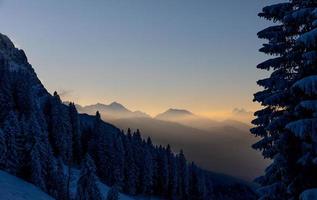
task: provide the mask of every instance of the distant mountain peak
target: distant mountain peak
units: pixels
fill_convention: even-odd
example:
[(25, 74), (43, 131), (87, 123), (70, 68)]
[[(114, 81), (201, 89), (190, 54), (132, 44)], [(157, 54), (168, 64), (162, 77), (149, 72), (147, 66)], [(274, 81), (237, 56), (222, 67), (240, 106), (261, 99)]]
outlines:
[(191, 115), (195, 115), (193, 113), (189, 111), (184, 109), (171, 108), (169, 109), (164, 113), (172, 113), (176, 114)]
[(109, 104), (110, 107), (125, 108), (123, 105), (115, 101)]
[(182, 109), (171, 108), (166, 111), (160, 114), (158, 114), (155, 118), (162, 120), (170, 120), (182, 118), (191, 117), (196, 116), (193, 113), (187, 110), (183, 109)]
[(133, 113), (135, 117), (138, 117), (145, 118), (143, 117), (148, 118), (152, 118), (150, 115), (144, 112), (137, 110), (138, 111), (134, 111)]
[(76, 106), (79, 112), (82, 113), (94, 114), (98, 110), (107, 120), (111, 119), (130, 118), (151, 118), (151, 116), (143, 112), (139, 111), (132, 111), (127, 108), (121, 104), (115, 101), (113, 103), (107, 104), (97, 103), (92, 105), (86, 106)]

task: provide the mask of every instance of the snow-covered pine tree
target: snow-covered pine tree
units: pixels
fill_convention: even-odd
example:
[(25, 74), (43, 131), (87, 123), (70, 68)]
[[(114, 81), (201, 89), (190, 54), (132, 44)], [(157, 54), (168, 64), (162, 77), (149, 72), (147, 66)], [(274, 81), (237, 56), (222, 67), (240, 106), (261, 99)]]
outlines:
[(297, 171), (288, 187), (288, 192), (293, 196), (298, 197), (298, 195), (306, 189), (317, 187), (317, 134), (317, 61), (317, 46), (316, 42), (317, 36), (317, 1), (297, 1), (293, 0), (294, 10), (285, 20), (287, 24), (296, 24), (299, 28), (299, 33), (294, 48), (299, 55), (299, 60), (297, 63), (297, 68), (294, 70), (296, 81), (291, 88), (292, 97), (295, 101), (291, 107), (291, 121), (285, 126), (300, 142), (300, 147), (297, 152), (296, 163)]
[(4, 124), (3, 130), (5, 134), (5, 138), (7, 150), (4, 156), (6, 161), (5, 164), (5, 170), (15, 175), (19, 172), (20, 166), (20, 155), (19, 157), (20, 146), (17, 141), (17, 139), (20, 135), (21, 133), (19, 124), (16, 113), (14, 112), (10, 112), (5, 121)]
[(189, 177), (188, 166), (187, 161), (184, 154), (182, 150), (181, 150), (177, 156), (176, 158), (177, 160), (178, 182), (178, 195), (180, 198), (181, 199), (186, 199), (188, 198), (189, 186)]
[(73, 164), (80, 164), (80, 162), (82, 154), (81, 135), (81, 133), (79, 117), (77, 110), (74, 103), (69, 103), (68, 109), (69, 117), (69, 121), (70, 125), (72, 142), (71, 145), (72, 150), (71, 151), (71, 155), (68, 159), (67, 166), (67, 193), (68, 199), (70, 199), (70, 187), (71, 177), (72, 173), (71, 168)]
[(136, 189), (137, 177), (137, 168), (134, 157), (133, 151), (132, 138), (131, 131), (129, 128), (126, 137), (124, 138), (125, 156), (125, 163), (124, 167), (125, 177), (125, 181), (124, 191), (130, 194), (135, 195), (136, 193), (137, 187)]
[(9, 73), (6, 62), (1, 54), (0, 55), (0, 75), (1, 73), (0, 80), (0, 124), (2, 124), (7, 116), (8, 116), (9, 112), (12, 111), (14, 106), (13, 103), (12, 98), (13, 100), (12, 93), (12, 87), (10, 83), (11, 82)]
[(145, 145), (143, 164), (142, 172), (141, 177), (141, 191), (142, 193), (147, 195), (151, 195), (153, 191), (153, 178), (154, 174), (153, 163), (153, 158), (150, 147), (151, 149), (152, 147)]
[(109, 185), (113, 185), (114, 184), (113, 163), (112, 163), (115, 152), (114, 149), (114, 135), (110, 133), (111, 134), (105, 134), (102, 124), (103, 123), (100, 116), (100, 114), (97, 110), (94, 123), (92, 133), (91, 139), (89, 141), (88, 151), (90, 155), (91, 155), (95, 162), (97, 167), (97, 173), (101, 180), (102, 180)]
[(314, 34), (308, 34), (313, 32), (314, 10), (316, 7), (316, 1), (294, 0), (265, 7), (259, 15), (259, 16), (278, 23), (259, 32), (258, 37), (262, 39), (267, 39), (268, 43), (263, 45), (260, 51), (275, 57), (264, 62), (258, 65), (258, 69), (272, 70), (270, 77), (256, 82), (265, 89), (259, 92), (254, 95), (254, 100), (261, 103), (264, 108), (254, 114), (258, 117), (251, 122), (257, 126), (250, 131), (257, 136), (263, 137), (260, 141), (253, 145), (253, 148), (261, 150), (264, 157), (273, 159), (273, 163), (265, 170), (265, 175), (256, 180), (263, 186), (259, 191), (262, 199), (278, 199), (297, 198), (302, 189), (307, 187), (305, 177), (309, 177), (309, 171), (305, 170), (301, 162), (307, 158), (306, 149), (310, 147), (300, 133), (311, 134), (313, 126), (309, 129), (305, 129), (305, 122), (301, 120), (309, 118), (309, 115), (298, 114), (299, 104), (305, 100), (314, 100), (302, 93), (298, 93), (297, 86), (303, 85), (298, 81), (312, 75), (316, 75), (316, 71), (313, 63), (310, 63), (317, 57), (314, 57), (314, 50), (311, 45), (316, 43), (316, 38)]
[(206, 179), (205, 171), (199, 168), (198, 173), (198, 177), (199, 177), (198, 181), (199, 189), (199, 198), (202, 200), (206, 200), (210, 197), (207, 196), (208, 192), (208, 188), (206, 188), (207, 184)]
[(142, 147), (143, 143), (139, 129), (137, 129), (132, 135), (132, 143), (133, 147), (132, 150), (134, 155), (134, 159), (136, 166), (136, 177), (137, 177), (136, 181), (137, 191), (140, 192), (141, 188), (141, 171), (143, 163), (144, 155), (143, 149)]
[[(101, 163), (102, 162), (101, 160), (99, 164), (98, 155), (99, 153), (103, 153), (104, 146), (102, 147), (101, 148), (102, 152), (98, 152), (101, 144), (104, 141), (98, 141), (101, 133), (102, 132), (102, 128), (101, 126), (102, 122), (101, 117), (99, 111), (97, 111), (95, 116), (94, 117), (94, 121), (92, 129), (89, 133), (90, 134), (86, 134), (87, 137), (83, 139), (87, 139), (87, 143), (88, 143), (87, 147), (87, 151), (91, 157), (95, 160), (97, 166), (100, 165), (103, 167), (107, 164)], [(98, 169), (97, 170), (98, 175), (102, 178), (102, 174), (99, 174)]]
[(169, 178), (169, 174), (168, 157), (166, 151), (164, 147), (160, 146), (158, 149), (158, 188), (157, 188), (159, 192), (162, 196), (167, 197), (168, 195)]
[(101, 200), (102, 198), (100, 191), (97, 184), (98, 179), (97, 178), (95, 174), (96, 169), (93, 161), (91, 157), (87, 154), (85, 158), (82, 163), (80, 175), (80, 177), (78, 181), (77, 188), (76, 200)]
[(5, 137), (5, 133), (3, 132), (1, 128), (0, 129), (0, 169), (5, 169), (6, 158), (5, 157), (7, 149)]
[(178, 175), (177, 167), (177, 163), (174, 155), (169, 144), (168, 143), (166, 150), (167, 155), (168, 157), (169, 175), (168, 193), (169, 198), (173, 200), (174, 199), (176, 199), (177, 195), (178, 183), (178, 179), (177, 175)]
[(56, 182), (55, 185), (57, 193), (57, 199), (63, 200), (67, 200), (69, 198), (68, 193), (67, 182), (67, 178), (66, 169), (62, 158), (57, 158), (55, 176), (56, 176), (55, 179)]
[(117, 134), (115, 137), (114, 142), (113, 160), (111, 161), (111, 165), (113, 166), (112, 170), (114, 181), (113, 179), (113, 183), (117, 188), (118, 190), (122, 190), (122, 189), (124, 185), (124, 164), (125, 166), (124, 158), (124, 154), (125, 154), (123, 145), (121, 135)]
[(34, 101), (33, 97), (32, 90), (29, 79), (29, 75), (27, 72), (21, 71), (16, 71), (18, 72), (11, 73), (12, 80), (13, 84), (12, 83), (13, 100), (15, 104), (15, 110), (19, 112), (21, 114), (29, 114), (33, 112), (34, 112)]
[(60, 195), (60, 187), (61, 183), (60, 182), (61, 178), (65, 178), (60, 176), (63, 175), (58, 171), (57, 167), (57, 163), (52, 151), (51, 147), (48, 141), (48, 138), (46, 137), (41, 136), (41, 145), (39, 145), (40, 149), (40, 159), (42, 167), (42, 173), (44, 176), (45, 181), (46, 185), (46, 192), (55, 198), (58, 199)]
[(49, 104), (50, 112), (49, 111), (50, 118), (49, 129), (50, 129), (49, 133), (50, 143), (51, 143), (53, 147), (53, 151), (56, 156), (60, 156), (67, 164), (69, 158), (71, 157), (72, 152), (72, 148), (71, 144), (72, 142), (71, 133), (71, 129), (69, 121), (69, 116), (66, 109), (66, 106), (62, 104), (61, 100), (57, 92), (54, 92), (54, 96), (50, 98), (50, 106)]
[(82, 155), (81, 135), (81, 131), (79, 117), (76, 107), (74, 103), (70, 103), (69, 106), (69, 111), (70, 121), (72, 133), (72, 152), (73, 162), (76, 164), (80, 164)]
[(118, 189), (115, 185), (114, 187), (111, 187), (111, 188), (108, 192), (106, 200), (119, 200), (119, 194)]
[(32, 113), (30, 118), (26, 123), (26, 127), (24, 128), (25, 134), (24, 155), (24, 159), (22, 164), (24, 165), (26, 170), (24, 170), (20, 173), (23, 173), (26, 178), (35, 185), (39, 187), (43, 190), (46, 191), (46, 187), (42, 166), (42, 161), (40, 157), (40, 151), (44, 148), (40, 146), (42, 145), (42, 144), (40, 136), (41, 136), (41, 130), (39, 125)]
[(206, 190), (206, 185), (204, 171), (199, 168), (198, 168), (196, 164), (192, 162), (192, 163), (189, 168), (189, 181), (190, 179), (189, 199), (194, 200), (205, 200), (207, 196), (206, 195), (207, 191)]
[(44, 180), (44, 176), (42, 174), (42, 168), (40, 158), (40, 151), (39, 153), (40, 148), (40, 146), (39, 148), (40, 142), (38, 141), (36, 141), (34, 145), (30, 151), (30, 168), (31, 172), (30, 176), (30, 182), (39, 187), (43, 190), (46, 191), (46, 185)]

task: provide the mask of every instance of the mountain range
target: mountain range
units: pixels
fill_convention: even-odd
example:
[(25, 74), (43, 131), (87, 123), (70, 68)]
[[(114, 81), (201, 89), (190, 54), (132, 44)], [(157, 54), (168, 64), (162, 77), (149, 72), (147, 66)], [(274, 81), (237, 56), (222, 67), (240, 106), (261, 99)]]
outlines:
[[(96, 114), (94, 113), (98, 110), (102, 114), (105, 119), (114, 119), (129, 118), (133, 118), (150, 117), (150, 115), (140, 111), (134, 111), (134, 112), (129, 110), (122, 105), (116, 102), (112, 102), (112, 103), (108, 105), (99, 103), (93, 105), (83, 106), (76, 104), (76, 108), (81, 112), (83, 113), (87, 113)], [(65, 102), (66, 104), (70, 102)]]
[[(90, 105), (84, 106), (78, 105), (80, 104), (75, 104), (79, 112), (84, 113), (95, 114), (98, 110), (104, 119), (109, 120), (123, 119), (138, 118), (150, 118), (158, 120), (173, 122), (199, 129), (210, 130), (211, 128), (224, 126), (229, 125), (233, 126), (246, 128), (250, 128), (247, 122), (235, 120), (235, 116), (239, 115), (239, 116), (251, 118), (249, 117), (254, 113), (246, 111), (243, 109), (238, 109), (236, 108), (232, 110), (233, 117), (222, 121), (213, 120), (208, 118), (197, 115), (190, 111), (184, 109), (170, 108), (164, 112), (152, 117), (145, 112), (139, 110), (135, 111), (132, 111), (121, 104), (117, 102), (113, 102), (109, 104), (98, 103)], [(66, 106), (71, 102), (65, 101)]]
[[(93, 114), (99, 111), (103, 119), (115, 125), (123, 130), (131, 129), (134, 130), (139, 129), (144, 137), (151, 137), (156, 145), (165, 145), (170, 144), (176, 153), (182, 148), (190, 160), (191, 159), (206, 169), (235, 176), (250, 181), (261, 174), (270, 161), (263, 159), (259, 152), (252, 149), (251, 146), (258, 140), (249, 133), (250, 125), (236, 120), (230, 119), (220, 121), (212, 120), (208, 118), (199, 116), (188, 110), (182, 109), (171, 108), (160, 114), (154, 117), (140, 111), (132, 111), (116, 101), (108, 105), (99, 103), (93, 105), (85, 106), (76, 105), (79, 112)], [(236, 114), (242, 113), (245, 116), (251, 114), (244, 110), (236, 109), (232, 112)]]

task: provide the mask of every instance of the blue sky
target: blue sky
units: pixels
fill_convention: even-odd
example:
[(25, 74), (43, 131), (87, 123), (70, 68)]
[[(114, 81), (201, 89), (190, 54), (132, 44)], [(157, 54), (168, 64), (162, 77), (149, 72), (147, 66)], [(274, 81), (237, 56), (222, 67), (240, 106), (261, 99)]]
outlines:
[(65, 1), (59, 0), (0, 0), (0, 20), (1, 32), (8, 35), (16, 44), (19, 48), (23, 48), (44, 85), (51, 91), (57, 90), (64, 98), (85, 105), (98, 102), (107, 103), (114, 101), (120, 102), (133, 110), (138, 109), (153, 114), (163, 111), (170, 107), (185, 108), (204, 115), (211, 115), (228, 112), (237, 107), (253, 110), (259, 106), (252, 102), (253, 93), (259, 90), (255, 82), (266, 74), (256, 69), (256, 64), (262, 61), (267, 57), (257, 52), (263, 42), (256, 37), (256, 33), (270, 24), (256, 16), (262, 7), (278, 1), (250, 0), (134, 0), (69, 0)]

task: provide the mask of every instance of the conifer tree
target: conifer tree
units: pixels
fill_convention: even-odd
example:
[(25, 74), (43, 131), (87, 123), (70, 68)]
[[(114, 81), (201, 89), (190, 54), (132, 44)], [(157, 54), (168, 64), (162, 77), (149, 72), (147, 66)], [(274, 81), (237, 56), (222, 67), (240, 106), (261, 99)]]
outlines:
[(56, 183), (55, 187), (57, 188), (57, 193), (58, 199), (65, 200), (67, 200), (69, 197), (67, 185), (67, 180), (66, 169), (62, 158), (57, 158), (56, 169), (55, 176), (56, 174)]
[(33, 92), (30, 83), (28, 73), (23, 71), (17, 71), (12, 74), (12, 80), (14, 84), (12, 84), (13, 88), (12, 87), (13, 96), (13, 100), (15, 104), (15, 110), (19, 111), (21, 113), (26, 114), (30, 114), (35, 111), (34, 110), (34, 105)]
[(119, 134), (117, 134), (115, 139), (114, 140), (114, 145), (113, 160), (111, 161), (112, 169), (113, 176), (114, 178), (113, 183), (117, 188), (117, 189), (121, 190), (124, 184), (124, 164), (125, 166), (124, 158), (124, 154), (125, 154), (123, 145), (121, 137)]
[(291, 0), (286, 2), (264, 7), (259, 16), (278, 23), (259, 32), (258, 37), (262, 39), (267, 39), (268, 43), (264, 44), (260, 51), (274, 57), (258, 65), (259, 69), (271, 70), (272, 72), (270, 76), (257, 82), (264, 89), (254, 95), (254, 100), (260, 103), (264, 108), (255, 113), (257, 118), (251, 122), (257, 126), (250, 131), (254, 134), (263, 138), (252, 147), (261, 151), (264, 157), (273, 159), (273, 163), (265, 170), (265, 175), (256, 180), (263, 186), (259, 191), (262, 199), (297, 199), (302, 191), (308, 187), (316, 186), (316, 179), (313, 175), (312, 171), (316, 170), (312, 163), (314, 156), (313, 143), (314, 123), (314, 115), (308, 112), (312, 109), (311, 105), (316, 105), (310, 101), (315, 99), (313, 94), (314, 75), (316, 75), (315, 62), (316, 58), (314, 50), (315, 46), (316, 31), (313, 21), (317, 17), (314, 12), (317, 2), (300, 0), (300, 1)]
[(117, 187), (112, 187), (108, 192), (106, 200), (119, 200), (119, 193)]
[(20, 157), (18, 153), (19, 153), (20, 149), (20, 145), (19, 145), (17, 140), (20, 135), (20, 128), (16, 113), (12, 112), (10, 112), (5, 121), (3, 130), (5, 134), (5, 138), (7, 149), (6, 153), (4, 156), (6, 161), (5, 164), (5, 169), (9, 172), (15, 175), (19, 172), (20, 166)]
[(71, 129), (69, 121), (69, 116), (67, 112), (66, 108), (61, 102), (61, 100), (57, 92), (54, 92), (54, 96), (50, 99), (50, 137), (51, 143), (53, 147), (53, 150), (56, 156), (60, 156), (67, 164), (68, 159), (72, 156), (72, 148), (71, 144), (72, 142), (71, 133)]
[(75, 164), (80, 164), (80, 159), (82, 155), (81, 135), (81, 131), (79, 117), (77, 110), (74, 103), (70, 103), (69, 106), (69, 111), (70, 121), (72, 133), (72, 154), (73, 160)]
[(34, 146), (30, 151), (30, 166), (31, 174), (30, 181), (35, 185), (39, 187), (43, 190), (45, 191), (46, 189), (44, 178), (42, 172), (42, 168), (40, 159), (39, 146), (39, 141), (37, 141), (34, 145)]
[(8, 116), (9, 112), (13, 110), (14, 106), (12, 94), (12, 87), (10, 77), (10, 75), (5, 61), (1, 58), (3, 56), (0, 56), (0, 75), (1, 73), (0, 80), (0, 125), (2, 125), (2, 124), (7, 116)]
[(59, 198), (60, 191), (60, 180), (64, 177), (60, 177), (61, 173), (58, 172), (57, 167), (57, 163), (52, 151), (52, 150), (47, 138), (43, 137), (41, 138), (41, 142), (42, 144), (38, 146), (41, 148), (40, 153), (40, 160), (42, 164), (42, 173), (44, 176), (45, 181), (46, 185), (46, 192), (52, 196), (56, 198)]
[(125, 163), (124, 167), (125, 177), (125, 184), (124, 191), (125, 191), (130, 194), (135, 195), (137, 191), (136, 185), (137, 183), (137, 167), (134, 158), (132, 143), (132, 137), (130, 129), (129, 129), (127, 133), (127, 135), (124, 139), (125, 153)]
[(103, 198), (102, 197), (97, 184), (97, 178), (95, 174), (95, 166), (93, 162), (93, 161), (89, 155), (86, 155), (86, 156), (82, 163), (80, 177), (78, 181), (77, 188), (76, 200), (100, 200)]
[(158, 180), (158, 189), (161, 195), (166, 196), (168, 195), (169, 177), (169, 173), (168, 158), (165, 149), (162, 147), (158, 149), (159, 154), (158, 161), (158, 175), (159, 173)]
[(40, 137), (41, 135), (41, 131), (40, 127), (35, 118), (31, 113), (31, 116), (27, 123), (24, 131), (26, 132), (25, 139), (24, 149), (25, 153), (25, 158), (22, 164), (26, 165), (27, 170), (26, 171), (27, 175), (26, 173), (27, 178), (29, 176), (30, 181), (34, 184), (38, 186), (43, 190), (46, 191), (46, 187), (42, 168), (43, 166), (42, 161), (40, 157), (41, 151), (44, 148), (40, 146), (43, 144)]
[(149, 147), (146, 146), (145, 149), (144, 153), (145, 153), (144, 157), (143, 164), (141, 179), (141, 191), (144, 195), (145, 194), (151, 195), (153, 191), (153, 178), (154, 174), (153, 163), (153, 158)]
[(95, 161), (97, 165), (101, 164), (102, 165), (101, 161), (98, 160), (98, 153), (103, 153), (101, 152), (98, 152), (101, 147), (102, 152), (104, 148), (104, 146), (100, 147), (100, 145), (105, 141), (97, 141), (100, 140), (102, 129), (101, 125), (102, 123), (99, 111), (97, 111), (95, 116), (94, 119), (93, 127), (92, 128), (91, 133), (89, 133), (89, 137), (87, 137), (88, 141), (87, 140), (88, 145), (87, 150), (89, 154)]
[(177, 155), (178, 177), (178, 196), (182, 199), (186, 199), (188, 198), (189, 184), (188, 179), (189, 181), (189, 175), (187, 161), (184, 154), (182, 150), (181, 150), (179, 154)]
[(5, 155), (6, 157), (7, 145), (6, 147), (5, 133), (3, 132), (1, 128), (0, 129), (0, 169), (5, 169), (6, 158)]
[(178, 183), (178, 176), (177, 178), (178, 173), (177, 168), (177, 163), (174, 154), (172, 153), (170, 145), (168, 145), (166, 150), (168, 158), (169, 172), (169, 178), (168, 191), (168, 195), (170, 198), (171, 199), (176, 199), (177, 195)]
[(93, 129), (92, 137), (93, 137), (90, 141), (90, 148), (89, 153), (92, 153), (92, 157), (95, 161), (97, 164), (97, 173), (100, 178), (106, 183), (110, 185), (113, 185), (115, 180), (113, 172), (113, 163), (115, 153), (114, 146), (114, 135), (112, 134), (105, 134), (103, 128), (102, 123), (99, 112), (97, 112), (95, 117), (95, 121)]
[(169, 195), (171, 199), (178, 199), (178, 189), (179, 185), (178, 180), (178, 173), (177, 162), (175, 158), (174, 157), (171, 161), (170, 172), (170, 176), (172, 176), (168, 179), (170, 180), (169, 185)]
[(189, 168), (189, 175), (190, 185), (189, 194), (190, 198), (188, 199), (197, 200), (205, 200), (206, 198), (206, 185), (204, 172), (200, 169), (198, 168), (194, 162), (192, 162)]
[(82, 155), (81, 135), (79, 117), (77, 110), (74, 103), (69, 103), (68, 110), (69, 108), (69, 119), (71, 132), (72, 144), (70, 145), (72, 148), (71, 152), (71, 156), (69, 155), (67, 162), (68, 167), (67, 180), (67, 194), (69, 200), (70, 198), (70, 187), (71, 175), (72, 173), (71, 168), (73, 164), (78, 164), (80, 163), (80, 159)]
[(136, 165), (136, 174), (137, 180), (136, 178), (137, 184), (137, 190), (140, 191), (141, 183), (141, 170), (143, 166), (142, 167), (144, 156), (143, 158), (144, 153), (142, 147), (143, 142), (142, 141), (141, 135), (139, 129), (137, 129), (136, 132), (134, 132), (132, 136), (132, 140), (133, 148), (132, 148), (134, 156), (134, 161)]
[(291, 2), (294, 4), (294, 8), (291, 14), (286, 17), (285, 22), (288, 25), (292, 25), (298, 27), (298, 37), (294, 46), (294, 50), (299, 56), (299, 60), (296, 60), (297, 66), (294, 71), (294, 75), (296, 82), (291, 86), (290, 91), (293, 100), (293, 104), (289, 108), (290, 116), (290, 120), (286, 126), (286, 129), (290, 131), (296, 138), (299, 142), (297, 153), (293, 158), (297, 165), (294, 177), (290, 182), (288, 186), (288, 194), (293, 197), (297, 197), (302, 192), (306, 189), (317, 187), (317, 174), (315, 173), (317, 169), (317, 134), (317, 117), (316, 113), (317, 101), (317, 72), (316, 63), (317, 57), (316, 53), (317, 47), (316, 43), (317, 33), (316, 23), (317, 15), (317, 1), (294, 1)]

